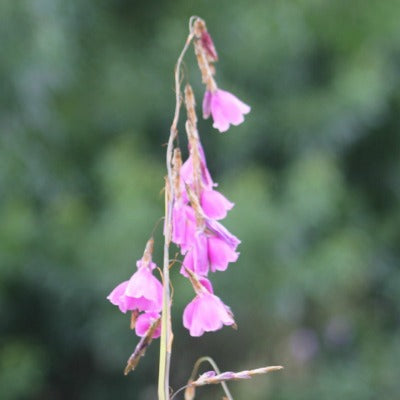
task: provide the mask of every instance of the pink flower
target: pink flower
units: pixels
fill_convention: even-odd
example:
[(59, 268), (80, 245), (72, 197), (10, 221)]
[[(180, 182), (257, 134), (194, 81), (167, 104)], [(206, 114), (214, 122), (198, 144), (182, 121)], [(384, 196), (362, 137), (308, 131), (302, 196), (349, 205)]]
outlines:
[[(193, 244), (193, 247), (187, 252), (182, 265), (199, 275), (203, 276), (207, 276), (209, 271), (216, 272), (217, 270), (224, 271), (227, 269), (229, 263), (237, 261), (239, 253), (232, 247), (222, 239), (216, 236), (211, 236), (207, 237), (204, 233), (197, 236), (196, 240)], [(188, 275), (183, 267), (180, 272), (185, 276)]]
[(207, 291), (205, 291), (196, 295), (195, 299), (190, 302), (186, 307), (183, 314), (183, 325), (190, 331), (190, 335), (195, 337), (200, 336), (205, 332), (215, 331), (221, 329), (225, 325), (232, 325), (235, 323), (230, 309), (215, 295)]
[(184, 266), (200, 276), (207, 276), (210, 269), (213, 273), (218, 270), (223, 271), (227, 269), (229, 263), (237, 261), (239, 254), (236, 249), (240, 241), (237, 237), (233, 235), (221, 224), (214, 220), (206, 220), (206, 231), (197, 231), (193, 238), (191, 246), (187, 252), (183, 261), (183, 266), (180, 272), (185, 276), (187, 276)]
[(213, 127), (217, 129), (221, 132), (227, 131), (230, 125), (240, 125), (244, 120), (243, 115), (250, 112), (250, 107), (241, 101), (235, 96), (228, 92), (220, 89), (218, 89), (214, 92), (206, 91), (203, 101), (203, 118), (207, 119), (211, 114), (214, 121)]
[[(135, 328), (136, 334), (141, 337), (143, 337), (146, 333), (154, 321), (160, 317), (160, 314), (155, 312), (150, 312), (148, 313), (144, 313), (139, 316), (136, 321)], [(160, 337), (161, 331), (161, 323), (156, 329), (152, 337), (156, 338)]]
[(162, 285), (153, 275), (151, 270), (155, 268), (155, 264), (151, 262), (146, 265), (140, 259), (137, 264), (138, 265), (138, 269), (129, 280), (121, 283), (113, 290), (107, 298), (111, 303), (119, 307), (120, 311), (124, 313), (129, 310), (137, 310), (142, 311), (157, 312), (162, 309)]

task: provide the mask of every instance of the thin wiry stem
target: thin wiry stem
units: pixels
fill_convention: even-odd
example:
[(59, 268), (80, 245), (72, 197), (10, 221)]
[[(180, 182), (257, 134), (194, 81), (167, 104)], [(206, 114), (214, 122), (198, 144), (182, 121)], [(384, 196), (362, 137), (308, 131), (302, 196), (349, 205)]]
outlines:
[[(194, 365), (191, 376), (190, 376), (189, 380), (189, 384), (185, 386), (185, 388), (189, 386), (190, 386), (190, 382), (195, 380), (195, 376), (197, 375), (200, 365), (204, 362), (209, 362), (212, 367), (216, 373), (217, 375), (221, 374), (220, 370), (215, 362), (212, 358), (208, 356), (204, 356), (204, 357), (199, 358)], [(226, 383), (227, 382), (221, 381), (221, 385), (228, 399), (229, 400), (233, 400), (233, 398), (230, 392)]]
[(191, 17), (189, 25), (190, 31), (184, 46), (178, 58), (175, 70), (175, 87), (176, 101), (174, 117), (170, 130), (166, 156), (167, 178), (165, 194), (165, 233), (163, 265), (163, 302), (161, 328), (160, 351), (158, 388), (158, 396), (159, 400), (169, 400), (169, 376), (171, 352), (173, 336), (171, 325), (171, 303), (170, 290), (169, 267), (170, 262), (169, 257), (169, 246), (171, 241), (172, 231), (172, 212), (174, 197), (174, 189), (172, 173), (172, 160), (174, 141), (177, 136), (178, 132), (177, 128), (182, 100), (181, 91), (181, 67), (183, 58), (194, 36), (192, 25), (193, 22)]

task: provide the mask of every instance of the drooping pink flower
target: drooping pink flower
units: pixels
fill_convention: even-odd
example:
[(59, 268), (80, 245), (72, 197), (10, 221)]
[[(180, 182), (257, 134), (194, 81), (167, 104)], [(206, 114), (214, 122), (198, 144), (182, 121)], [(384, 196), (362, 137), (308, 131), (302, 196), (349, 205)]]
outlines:
[(240, 125), (244, 120), (244, 115), (250, 112), (251, 107), (244, 103), (231, 93), (220, 89), (213, 92), (206, 90), (203, 102), (203, 118), (207, 119), (211, 114), (214, 120), (213, 127), (217, 129), (221, 132), (227, 131), (230, 125)]
[[(155, 320), (157, 320), (160, 316), (160, 314), (155, 312), (148, 312), (142, 314), (137, 318), (135, 326), (135, 330), (137, 335), (141, 337), (143, 337), (146, 333)], [(155, 330), (153, 336), (151, 337), (156, 338), (160, 337), (161, 331), (161, 323)]]
[(153, 275), (151, 270), (155, 268), (155, 264), (151, 262), (146, 264), (139, 260), (137, 264), (138, 265), (138, 269), (129, 280), (121, 283), (113, 290), (107, 298), (111, 303), (119, 307), (120, 311), (124, 313), (135, 310), (143, 311), (156, 312), (160, 311), (162, 307), (162, 285)]
[(215, 295), (207, 291), (202, 292), (196, 295), (196, 296), (186, 307), (183, 314), (183, 325), (190, 331), (190, 335), (196, 337), (200, 336), (205, 332), (215, 331), (221, 329), (225, 325), (232, 325), (235, 323), (230, 309)]
[(140, 311), (160, 311), (162, 308), (162, 285), (158, 279), (156, 279), (148, 267), (141, 267), (130, 279), (126, 288), (125, 293), (127, 296), (136, 299), (136, 308)]
[(201, 276), (207, 276), (210, 269), (213, 273), (218, 270), (223, 271), (227, 269), (229, 263), (237, 261), (239, 254), (236, 249), (240, 241), (224, 227), (216, 221), (212, 220), (206, 220), (206, 230), (196, 232), (191, 247), (187, 252), (183, 261), (183, 266), (180, 272), (187, 277), (186, 268)]

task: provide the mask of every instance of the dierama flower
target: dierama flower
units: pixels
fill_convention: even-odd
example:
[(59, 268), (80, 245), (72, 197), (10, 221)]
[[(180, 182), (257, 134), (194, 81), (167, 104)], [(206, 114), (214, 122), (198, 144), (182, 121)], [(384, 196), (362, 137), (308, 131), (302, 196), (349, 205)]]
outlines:
[(183, 314), (183, 321), (184, 327), (188, 329), (191, 336), (197, 337), (202, 335), (205, 332), (216, 331), (220, 329), (225, 325), (229, 326), (235, 324), (232, 314), (228, 306), (223, 303), (220, 298), (206, 290), (204, 290), (196, 295), (195, 299), (190, 302), (186, 307)]
[(181, 269), (181, 273), (186, 276), (185, 269), (186, 268), (202, 276), (207, 276), (210, 270), (213, 272), (226, 270), (229, 263), (237, 261), (239, 253), (235, 251), (237, 247), (233, 247), (222, 238), (215, 235), (204, 233), (206, 232), (198, 232), (195, 237), (192, 247), (187, 253), (183, 261), (183, 268)]
[(235, 126), (241, 124), (244, 120), (244, 115), (250, 112), (251, 107), (244, 103), (231, 93), (217, 88), (215, 91), (206, 90), (203, 101), (203, 118), (207, 119), (211, 114), (214, 120), (213, 127), (217, 129), (221, 132), (226, 132), (231, 124)]
[(162, 284), (153, 276), (152, 271), (157, 266), (151, 261), (152, 239), (148, 242), (145, 253), (142, 259), (137, 262), (137, 266), (138, 270), (134, 273), (128, 281), (125, 281), (118, 285), (110, 294), (107, 298), (111, 303), (119, 307), (121, 312), (126, 313), (128, 310), (133, 311), (135, 310), (149, 312), (157, 312), (162, 310)]

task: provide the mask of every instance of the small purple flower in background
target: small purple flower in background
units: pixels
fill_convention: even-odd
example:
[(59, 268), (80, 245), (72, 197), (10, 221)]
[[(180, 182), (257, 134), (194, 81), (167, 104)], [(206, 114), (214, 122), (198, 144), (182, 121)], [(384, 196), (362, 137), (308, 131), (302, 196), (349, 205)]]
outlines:
[(203, 118), (208, 119), (211, 113), (214, 121), (213, 126), (221, 132), (226, 132), (229, 128), (230, 124), (235, 125), (235, 126), (241, 124), (244, 120), (244, 115), (250, 112), (251, 107), (244, 103), (231, 93), (220, 89), (218, 89), (213, 92), (206, 90), (203, 101)]

